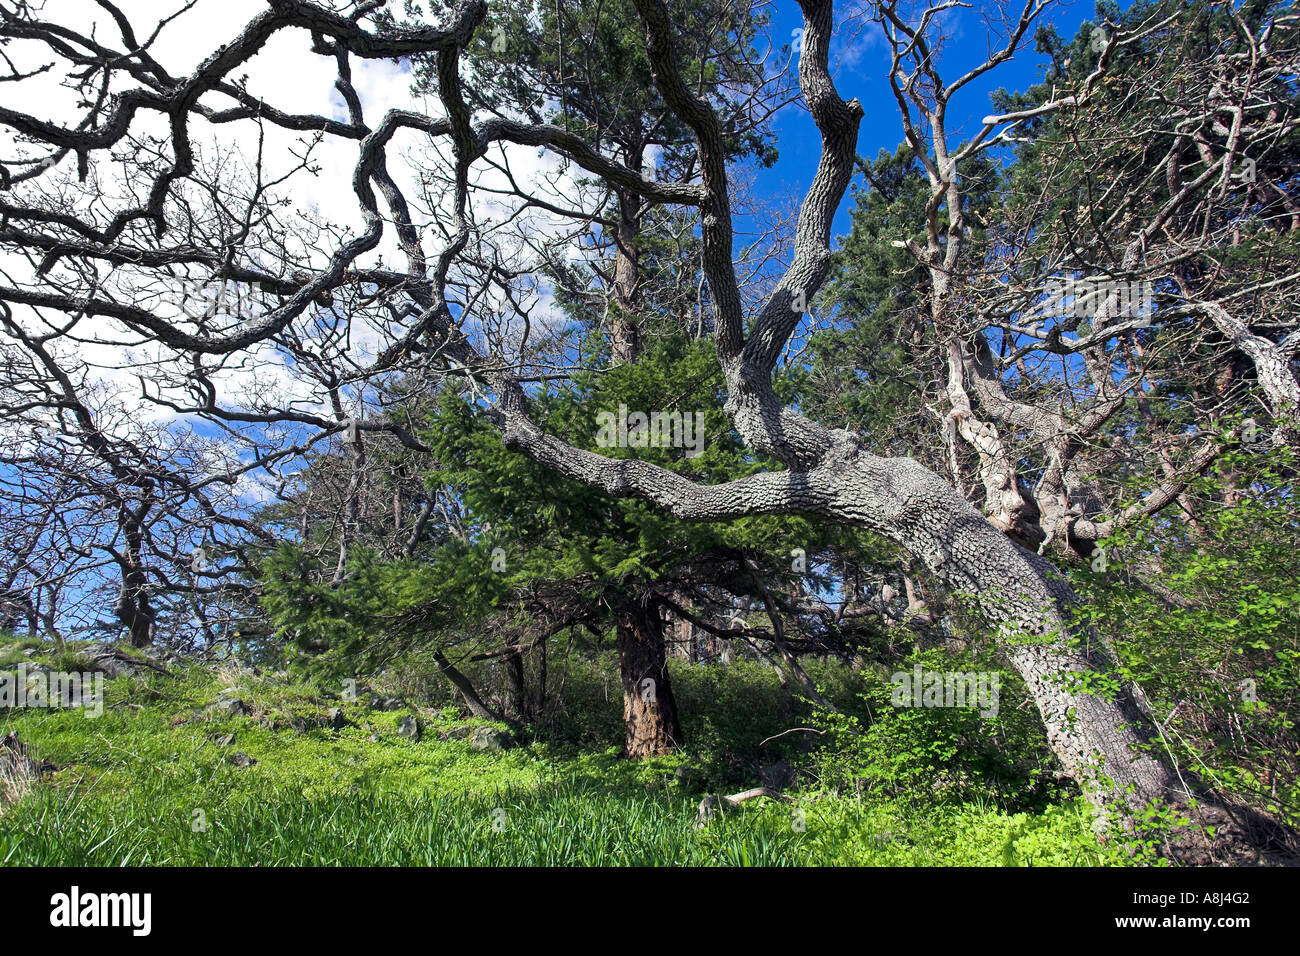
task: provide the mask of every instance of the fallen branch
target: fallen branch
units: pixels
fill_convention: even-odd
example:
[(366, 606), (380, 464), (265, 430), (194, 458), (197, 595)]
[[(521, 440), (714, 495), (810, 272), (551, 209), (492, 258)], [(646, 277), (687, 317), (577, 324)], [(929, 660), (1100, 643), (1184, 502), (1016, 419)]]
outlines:
[(770, 788), (762, 786), (732, 795), (712, 794), (704, 796), (699, 808), (697, 826), (702, 827), (708, 824), (714, 817), (719, 809), (724, 807), (729, 808), (735, 807), (748, 800), (758, 797), (766, 797), (770, 799), (781, 801), (790, 801), (790, 798)]
[(796, 727), (787, 730), (767, 738), (759, 743), (762, 746), (769, 742), (792, 732), (811, 732), (820, 735), (826, 734), (829, 731), (806, 727)]

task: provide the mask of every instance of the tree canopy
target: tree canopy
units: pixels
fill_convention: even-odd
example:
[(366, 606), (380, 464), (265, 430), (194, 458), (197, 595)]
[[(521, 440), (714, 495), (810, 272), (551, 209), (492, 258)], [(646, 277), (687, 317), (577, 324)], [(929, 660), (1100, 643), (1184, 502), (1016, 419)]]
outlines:
[[(626, 756), (664, 754), (683, 744), (669, 661), (747, 657), (775, 670), (783, 687), (850, 726), (804, 665), (821, 658), (886, 668), (937, 649), (999, 661), (1037, 711), (1052, 757), (1107, 821), (1168, 803), (1251, 840), (1231, 800), (1285, 816), (1276, 777), (1295, 770), (1290, 687), (1296, 608), (1287, 559), (1300, 428), (1296, 16), (1276, 0), (1106, 3), (1069, 38), (1047, 22), (1050, 2), (999, 3), (980, 14), (988, 52), (954, 70), (945, 5), (881, 0), (837, 15), (831, 0), (802, 0), (794, 43), (777, 42), (771, 9), (698, 0), (508, 5), (273, 1), (180, 73), (154, 47), (172, 24), (101, 1), (93, 29), (27, 3), (0, 3), (8, 152), (0, 163), (0, 402), (9, 435), (0, 454), (0, 536), (12, 552), (0, 607), (6, 627), (62, 641), (70, 630), (275, 661), (330, 679), (426, 654), (469, 710), (527, 735), (541, 723), (553, 691), (548, 648), (615, 649), (624, 704)], [(864, 103), (843, 94), (832, 51), (851, 29), (873, 31), (903, 140), (872, 158), (858, 155)], [(334, 83), (333, 112), (308, 112), (243, 74), (294, 42)], [(755, 184), (783, 151), (774, 118), (801, 107), (818, 146), (793, 209)], [(1031, 50), (1044, 59), (1034, 83), (993, 92), (989, 115), (962, 120), (973, 89)], [(1163, 739), (1174, 659), (1199, 696), (1180, 750)], [(396, 106), (367, 95), (374, 62), (401, 71), (411, 100)], [(294, 199), (299, 183), (338, 174), (333, 214)], [(58, 113), (11, 95), (58, 76)], [(1265, 715), (1233, 690), (1243, 680), (1275, 701)], [(1226, 784), (1183, 764), (1211, 752)], [(1178, 645), (1162, 618), (1199, 635)], [(849, 233), (832, 237), (846, 199)]]

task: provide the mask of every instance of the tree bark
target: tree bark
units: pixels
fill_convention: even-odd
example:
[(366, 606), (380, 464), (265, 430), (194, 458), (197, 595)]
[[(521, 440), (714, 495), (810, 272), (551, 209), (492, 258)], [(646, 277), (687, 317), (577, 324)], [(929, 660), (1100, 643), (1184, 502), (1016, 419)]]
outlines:
[(673, 753), (680, 745), (682, 738), (675, 700), (667, 668), (663, 626), (657, 606), (652, 603), (634, 601), (621, 606), (616, 613), (616, 628), (624, 702), (625, 755), (635, 759)]
[[(619, 194), (619, 220), (616, 233), (617, 247), (615, 266), (614, 305), (611, 326), (611, 356), (615, 362), (629, 364), (636, 361), (641, 351), (641, 335), (636, 313), (637, 287), (639, 279), (639, 269), (637, 244), (640, 232), (640, 222), (636, 214), (637, 197)], [(640, 170), (640, 156), (633, 158), (632, 168)]]
[(118, 599), (114, 607), (114, 613), (122, 624), (128, 629), (132, 646), (138, 648), (149, 647), (153, 642), (153, 629), (157, 614), (151, 605), (147, 574), (144, 565), (144, 518), (153, 505), (152, 484), (145, 483), (142, 487), (142, 501), (134, 510), (123, 501), (119, 506), (120, 524), (126, 544), (125, 553), (117, 559), (121, 569), (121, 582)]
[(522, 655), (518, 650), (508, 653), (504, 658), (503, 663), (506, 671), (508, 696), (507, 698), (506, 715), (516, 721), (526, 721), (530, 716), (526, 694), (524, 664)]
[(549, 639), (543, 639), (538, 646), (538, 677), (533, 706), (533, 714), (539, 716), (545, 713), (547, 703), (548, 683), (548, 647)]

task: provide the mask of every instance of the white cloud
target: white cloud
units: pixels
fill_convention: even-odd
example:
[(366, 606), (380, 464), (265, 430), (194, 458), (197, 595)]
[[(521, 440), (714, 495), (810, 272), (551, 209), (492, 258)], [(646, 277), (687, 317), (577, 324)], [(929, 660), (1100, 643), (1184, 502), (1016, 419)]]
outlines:
[[(247, 90), (283, 111), (347, 119), (345, 103), (337, 88), (334, 58), (312, 53), (310, 34), (300, 29), (278, 31), (232, 78), (247, 74)], [(202, 0), (162, 31), (149, 52), (175, 77), (188, 74), (221, 44), (232, 42), (250, 19), (268, 9), (260, 0)], [(325, 136), (314, 148), (315, 173), (299, 173), (286, 188), (296, 214), (317, 217), (354, 234), (364, 226), (351, 183), (358, 150), (356, 141)], [(159, 375), (153, 385), (178, 403), (186, 401), (184, 389), (166, 384), (166, 378), (182, 379), (181, 361), (159, 346), (125, 349), (118, 343), (131, 338), (115, 323), (99, 319), (80, 323), (77, 355), (103, 383), (138, 392), (137, 362), (143, 358), (160, 368), (170, 360), (178, 366), (172, 376)], [(223, 403), (239, 407), (241, 398), (260, 393), (325, 412), (325, 395), (306, 380), (284, 356), (265, 344), (213, 374)], [(352, 80), (371, 126), (389, 109), (409, 109), (437, 115), (437, 105), (412, 94), (410, 65), (393, 61), (352, 58)], [(418, 186), (419, 174), (435, 153), (423, 134), (402, 132), (389, 149), (389, 170), (409, 197), (415, 219), (436, 252), (438, 232), (430, 227), (436, 219), (450, 219), (449, 196), (434, 197), (435, 209), (423, 209)], [(192, 138), (202, 161), (224, 163), (223, 177), (249, 176), (259, 145), (259, 129), (251, 120), (215, 126), (196, 120), (189, 124)], [(71, 125), (83, 114), (78, 93), (61, 86), (58, 66), (48, 74), (23, 83), (28, 109), (36, 116)], [(554, 195), (562, 202), (578, 204), (580, 192), (556, 155), (513, 146), (506, 150), (515, 175), (526, 187), (549, 177), (555, 180)], [(49, 6), (43, 15), (99, 37), (106, 45), (121, 41), (106, 11), (89, 0), (64, 0)], [(264, 179), (286, 176), (311, 137), (266, 125), (261, 131)], [(108, 196), (123, 203), (129, 194), (118, 165), (97, 152), (93, 171)], [(381, 347), (384, 333), (359, 316), (349, 337), (350, 353), (357, 361)], [(139, 36), (148, 36), (162, 9), (157, 2), (124, 3)], [(393, 229), (388, 228), (381, 245), (360, 261), (360, 265), (403, 262)], [(5, 50), (20, 68), (49, 60), (48, 51), (36, 44), (16, 42)], [(501, 221), (518, 209), (515, 201), (485, 193), (477, 201), (480, 214)], [(530, 217), (525, 232), (534, 238), (560, 234), (566, 225), (554, 216), (540, 214)], [(169, 130), (160, 115), (141, 112), (132, 129), (165, 138)], [(482, 164), (475, 177), (480, 186), (505, 189), (506, 177)], [(557, 320), (548, 290), (542, 290), (539, 320), (547, 324)], [(18, 278), (32, 279), (28, 266), (10, 255), (2, 264)], [(130, 271), (124, 270), (105, 285), (129, 296)], [(218, 108), (229, 108), (230, 99), (209, 93), (203, 103)], [(304, 265), (322, 266), (325, 254), (303, 252)], [(158, 314), (181, 321), (185, 318), (175, 306), (161, 306)], [(25, 151), (8, 132), (10, 153)], [(159, 407), (154, 413), (166, 419), (171, 413)]]

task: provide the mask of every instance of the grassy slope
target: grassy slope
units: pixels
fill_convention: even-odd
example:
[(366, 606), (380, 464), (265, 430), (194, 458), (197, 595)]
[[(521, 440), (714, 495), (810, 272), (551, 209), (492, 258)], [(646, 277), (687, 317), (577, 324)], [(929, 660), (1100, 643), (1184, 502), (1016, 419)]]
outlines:
[[(241, 672), (190, 671), (108, 681), (104, 716), (88, 720), (78, 711), (0, 711), (0, 734), (13, 730), (59, 768), (0, 818), (0, 862), (12, 865), (367, 865), (748, 865), (1091, 865), (1129, 863), (1123, 851), (1100, 848), (1089, 831), (1087, 813), (1075, 802), (1052, 806), (1043, 814), (1010, 813), (970, 804), (911, 809), (903, 801), (802, 793), (793, 805), (753, 800), (702, 828), (695, 826), (701, 785), (677, 770), (689, 762), (685, 756), (638, 763), (619, 760), (616, 750), (538, 745), (501, 752), (477, 752), (464, 741), (436, 739), (456, 722), (438, 713), (420, 712), (425, 735), (417, 744), (395, 733), (400, 718), (414, 711), (381, 712), (327, 698), (311, 685), (286, 683)], [(299, 733), (287, 726), (293, 717), (313, 722), (328, 708), (342, 705), (352, 724), (337, 732), (323, 727)], [(230, 716), (207, 708), (230, 685), (253, 709), (252, 716)], [(238, 750), (258, 760), (252, 767), (237, 767), (228, 759)], [(232, 732), (235, 746), (222, 749), (212, 739)]]

